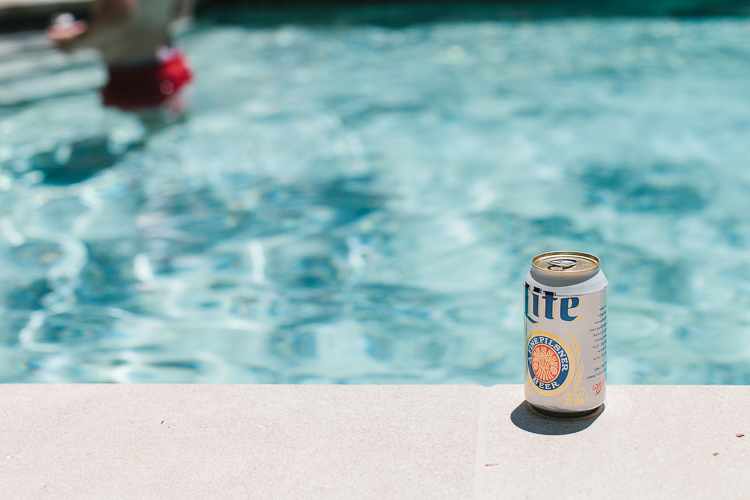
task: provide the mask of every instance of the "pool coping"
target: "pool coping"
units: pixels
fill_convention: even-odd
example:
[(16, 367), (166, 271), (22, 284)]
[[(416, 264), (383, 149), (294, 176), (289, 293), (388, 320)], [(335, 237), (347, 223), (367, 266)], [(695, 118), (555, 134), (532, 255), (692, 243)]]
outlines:
[(0, 490), (8, 498), (241, 498), (539, 498), (746, 498), (750, 487), (750, 386), (610, 386), (603, 413), (583, 420), (557, 421), (537, 416), (523, 404), (523, 385), (472, 386), (203, 385), (1, 384), (2, 418), (0, 422)]

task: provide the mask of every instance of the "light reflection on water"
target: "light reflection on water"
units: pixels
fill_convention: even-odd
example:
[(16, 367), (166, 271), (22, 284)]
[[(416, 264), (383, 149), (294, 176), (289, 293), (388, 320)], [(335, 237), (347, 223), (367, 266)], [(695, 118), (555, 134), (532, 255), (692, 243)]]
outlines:
[(517, 383), (523, 381), (522, 282), (532, 255), (553, 249), (575, 249), (599, 254), (610, 282), (609, 374), (611, 383), (750, 383), (750, 273), (744, 265), (750, 243), (749, 94), (750, 21), (589, 20), (429, 23), (396, 29), (368, 26), (249, 28), (203, 24), (182, 39), (197, 74), (188, 117), (149, 134), (136, 117), (100, 108), (96, 91), (104, 72), (89, 53), (69, 59), (46, 49), (5, 50), (0, 58), (0, 285), (0, 380), (8, 382)]

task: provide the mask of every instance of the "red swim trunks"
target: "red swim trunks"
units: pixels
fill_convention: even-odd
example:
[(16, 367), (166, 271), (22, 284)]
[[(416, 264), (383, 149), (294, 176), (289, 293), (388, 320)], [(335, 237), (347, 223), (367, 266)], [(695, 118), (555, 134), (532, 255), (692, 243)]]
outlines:
[(192, 74), (182, 53), (179, 49), (172, 48), (156, 57), (156, 59), (142, 64), (114, 66), (109, 66), (109, 81), (101, 90), (104, 105), (130, 111), (159, 107), (172, 97), (192, 80)]

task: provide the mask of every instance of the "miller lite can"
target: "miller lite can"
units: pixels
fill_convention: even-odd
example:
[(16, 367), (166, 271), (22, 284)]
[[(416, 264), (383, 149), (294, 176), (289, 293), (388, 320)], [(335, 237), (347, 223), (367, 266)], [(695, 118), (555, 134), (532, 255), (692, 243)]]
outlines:
[(540, 413), (559, 417), (577, 417), (592, 414), (604, 403), (606, 388), (607, 279), (600, 267), (600, 260), (593, 255), (577, 252), (549, 252), (532, 258), (532, 266), (525, 280), (525, 335), (526, 359), (525, 398)]

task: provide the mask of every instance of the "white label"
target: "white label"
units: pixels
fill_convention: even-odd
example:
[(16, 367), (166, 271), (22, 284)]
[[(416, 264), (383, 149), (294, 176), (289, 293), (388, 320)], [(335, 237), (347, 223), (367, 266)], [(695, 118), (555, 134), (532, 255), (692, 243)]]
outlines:
[[(586, 287), (576, 286), (576, 294), (571, 294), (573, 287), (549, 287), (536, 282), (529, 274), (525, 284), (525, 326), (526, 370), (525, 391), (527, 400), (534, 405), (554, 411), (582, 411), (595, 408), (603, 403), (606, 390), (606, 335), (607, 313), (607, 281), (601, 273), (586, 282)], [(600, 290), (580, 293), (587, 288), (591, 290), (592, 286)]]

